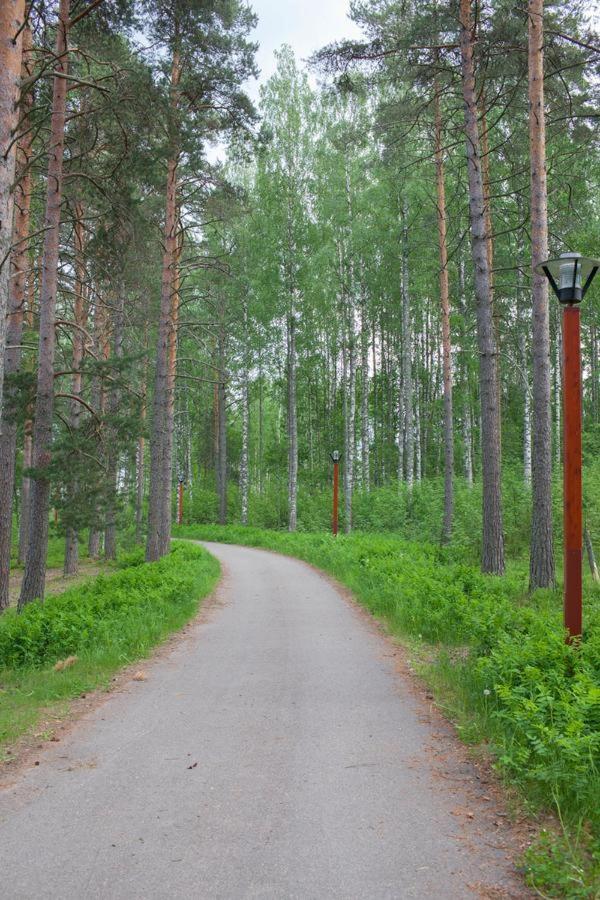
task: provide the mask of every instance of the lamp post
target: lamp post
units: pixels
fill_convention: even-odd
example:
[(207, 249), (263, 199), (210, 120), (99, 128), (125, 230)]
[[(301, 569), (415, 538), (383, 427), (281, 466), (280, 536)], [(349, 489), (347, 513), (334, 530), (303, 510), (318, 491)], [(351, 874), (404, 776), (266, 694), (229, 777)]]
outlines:
[(178, 495), (177, 518), (177, 524), (181, 525), (183, 521), (184, 488), (184, 479), (181, 473), (178, 477)]
[(340, 454), (338, 450), (331, 452), (331, 457), (334, 466), (333, 473), (333, 502), (332, 525), (332, 531), (334, 536), (337, 536), (338, 532), (338, 505), (339, 483), (339, 466)]
[(583, 541), (582, 518), (582, 421), (580, 329), (580, 305), (600, 266), (600, 262), (574, 253), (564, 253), (559, 258), (547, 260), (539, 265), (536, 270), (540, 274), (545, 274), (555, 294), (563, 308), (562, 323), (563, 363), (563, 472), (564, 494), (564, 622), (570, 640), (580, 638), (582, 631), (582, 547)]

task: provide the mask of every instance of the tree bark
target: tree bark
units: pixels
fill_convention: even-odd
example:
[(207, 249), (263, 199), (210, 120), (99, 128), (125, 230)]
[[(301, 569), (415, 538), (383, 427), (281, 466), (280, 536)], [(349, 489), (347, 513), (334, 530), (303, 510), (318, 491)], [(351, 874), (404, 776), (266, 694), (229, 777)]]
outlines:
[(218, 374), (217, 397), (218, 433), (217, 476), (218, 500), (219, 505), (218, 514), (219, 525), (225, 525), (227, 521), (227, 408), (226, 341), (224, 314), (222, 309), (218, 340)]
[(26, 563), (19, 601), (19, 608), (37, 598), (43, 599), (48, 538), (48, 527), (50, 484), (47, 472), (51, 460), (52, 430), (54, 400), (55, 315), (58, 285), (59, 244), (63, 177), (63, 163), (68, 61), (67, 46), (70, 0), (60, 0), (55, 53), (56, 57), (50, 132), (44, 242), (40, 299), (38, 370), (33, 437), (33, 467), (35, 471), (32, 486), (30, 508), (30, 522)]
[(451, 340), (450, 329), (450, 308), (447, 239), (447, 225), (442, 130), (441, 102), (439, 80), (436, 79), (434, 89), (435, 113), (435, 164), (436, 170), (438, 234), (440, 269), (439, 277), (442, 326), (443, 380), (444, 484), (444, 511), (442, 533), (442, 542), (447, 543), (451, 540), (453, 517), (453, 487), (454, 465), (453, 421), (452, 372)]
[(2, 414), (6, 335), (9, 298), (14, 198), (13, 188), (15, 177), (16, 154), (15, 131), (18, 121), (18, 104), (23, 53), (23, 24), (25, 16), (25, 0), (2, 0), (0, 7), (0, 415)]
[(248, 525), (249, 489), (249, 417), (250, 413), (249, 404), (249, 376), (248, 353), (249, 340), (248, 327), (248, 306), (247, 297), (243, 298), (243, 317), (245, 345), (243, 349), (242, 388), (242, 442), (240, 466), (241, 521), (242, 525)]
[(369, 415), (369, 328), (368, 320), (366, 290), (363, 285), (361, 291), (361, 331), (360, 340), (361, 362), (361, 443), (362, 489), (368, 492), (370, 488), (370, 438)]
[[(110, 391), (109, 402), (110, 421), (108, 427), (109, 436), (107, 458), (107, 489), (106, 516), (104, 538), (104, 555), (107, 560), (115, 560), (117, 555), (116, 527), (117, 507), (117, 485), (119, 456), (118, 451), (118, 436), (115, 429), (114, 420), (118, 413), (121, 400), (121, 392), (118, 384), (113, 384)], [(113, 351), (114, 357), (117, 362), (123, 358), (124, 324), (124, 289), (122, 283), (114, 300), (113, 315)]]
[[(8, 317), (4, 363), (4, 375), (15, 375), (21, 368), (21, 346), (27, 301), (27, 281), (31, 274), (28, 240), (30, 228), (30, 210), (32, 187), (32, 179), (29, 167), (32, 154), (32, 132), (27, 130), (28, 117), (33, 101), (33, 95), (29, 91), (23, 99), (23, 137), (19, 140), (16, 154), (17, 158), (18, 178), (14, 193), (14, 220), (13, 224), (14, 246), (11, 256), (11, 276), (9, 286)], [(8, 597), (12, 535), (13, 499), (15, 482), (15, 465), (17, 438), (17, 395), (13, 389), (5, 388), (0, 420), (0, 612), (8, 606)], [(22, 39), (23, 54), (22, 79), (30, 77), (33, 68), (29, 55), (31, 47), (31, 29), (26, 25)], [(22, 501), (21, 518), (26, 507)]]
[(296, 343), (296, 326), (294, 304), (288, 315), (287, 340), (287, 380), (288, 384), (287, 413), (288, 445), (288, 528), (291, 533), (297, 530), (297, 493), (298, 459), (297, 406), (296, 380), (297, 376)]
[[(166, 492), (170, 498), (171, 479), (164, 485), (168, 459), (168, 440), (167, 429), (169, 398), (169, 338), (172, 328), (172, 306), (175, 289), (177, 238), (177, 177), (179, 153), (177, 135), (173, 134), (171, 139), (172, 145), (167, 167), (163, 260), (162, 267), (161, 302), (157, 343), (152, 425), (150, 441), (150, 482), (146, 555), (147, 561), (156, 561), (169, 550), (170, 524), (170, 513), (165, 521), (166, 510), (170, 509), (165, 500)], [(180, 54), (176, 51), (173, 55), (171, 74), (171, 115), (175, 116), (178, 104), (178, 90), (181, 74)]]
[(552, 443), (550, 341), (548, 287), (547, 278), (535, 272), (537, 265), (548, 257), (547, 192), (545, 144), (543, 25), (544, 6), (542, 0), (528, 0), (529, 127), (531, 192), (532, 293), (533, 411), (532, 482), (532, 514), (529, 590), (555, 586), (552, 510)]
[(408, 489), (412, 488), (414, 477), (415, 456), (413, 383), (412, 366), (412, 331), (410, 305), (409, 272), (408, 215), (408, 202), (404, 197), (402, 216), (402, 278), (401, 287), (402, 309), (402, 371), (403, 405), (404, 449), (404, 460), (405, 478)]
[[(85, 338), (83, 329), (87, 326), (87, 304), (85, 294), (85, 235), (83, 218), (84, 211), (82, 202), (78, 200), (75, 204), (75, 223), (74, 227), (75, 285), (74, 322), (78, 327), (73, 330), (73, 343), (72, 366), (74, 373), (72, 377), (71, 392), (76, 397), (81, 395), (83, 383), (81, 368), (85, 350)], [(66, 532), (64, 567), (64, 575), (75, 575), (78, 571), (79, 551), (78, 530), (70, 525)], [(81, 404), (72, 400), (70, 415), (70, 425), (74, 434), (81, 425)], [(75, 502), (78, 484), (75, 480), (69, 487), (71, 500)]]
[[(145, 480), (145, 438), (143, 433), (138, 437), (136, 456), (136, 496), (135, 513), (136, 525), (135, 540), (136, 544), (142, 544), (144, 486)], [(142, 433), (145, 428), (147, 408), (148, 340), (148, 330), (147, 323), (144, 323), (144, 349), (145, 353), (143, 367), (141, 390), (142, 397), (141, 408), (141, 421)]]
[(482, 420), (482, 440), (485, 451), (482, 455), (483, 501), (482, 567), (484, 573), (503, 574), (505, 565), (501, 494), (500, 400), (497, 365), (497, 350), (491, 300), (487, 237), (485, 223), (485, 209), (477, 112), (474, 64), (474, 35), (470, 0), (460, 0), (460, 39), (462, 84), (465, 122), (471, 240), (477, 308), (477, 335), (479, 355), (479, 374)]

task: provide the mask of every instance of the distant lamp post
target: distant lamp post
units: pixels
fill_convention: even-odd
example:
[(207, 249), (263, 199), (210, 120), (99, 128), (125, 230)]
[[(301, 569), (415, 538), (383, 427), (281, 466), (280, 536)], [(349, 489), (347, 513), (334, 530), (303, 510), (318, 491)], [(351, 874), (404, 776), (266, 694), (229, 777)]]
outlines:
[(333, 474), (333, 502), (332, 525), (332, 531), (334, 536), (337, 536), (338, 532), (338, 506), (339, 484), (339, 468), (340, 452), (336, 450), (330, 454), (334, 465)]
[(177, 519), (177, 524), (181, 525), (183, 521), (184, 490), (184, 479), (183, 474), (180, 473), (178, 477), (178, 496)]
[(582, 516), (582, 424), (580, 326), (580, 312), (578, 304), (582, 301), (600, 267), (600, 261), (584, 257), (576, 253), (564, 253), (558, 258), (545, 261), (535, 268), (537, 273), (546, 275), (554, 293), (563, 307), (562, 326), (563, 366), (563, 470), (564, 492), (564, 623), (571, 639), (578, 639), (582, 633), (582, 551), (583, 539)]

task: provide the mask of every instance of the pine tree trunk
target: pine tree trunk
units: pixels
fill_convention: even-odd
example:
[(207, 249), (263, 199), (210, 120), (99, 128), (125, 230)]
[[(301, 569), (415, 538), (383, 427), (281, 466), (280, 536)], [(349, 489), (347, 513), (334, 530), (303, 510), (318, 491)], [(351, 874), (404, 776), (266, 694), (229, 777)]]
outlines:
[[(176, 273), (177, 229), (177, 175), (179, 154), (178, 141), (173, 134), (171, 152), (167, 167), (167, 175), (164, 234), (164, 248), (162, 268), (161, 301), (157, 344), (153, 410), (150, 443), (150, 485), (148, 511), (148, 532), (146, 548), (146, 560), (151, 561), (159, 560), (168, 550), (168, 539), (170, 535), (170, 506), (165, 499), (167, 492), (170, 500), (171, 479), (165, 484), (167, 462), (170, 466), (167, 427), (169, 412), (169, 339), (172, 328), (172, 307)], [(181, 73), (180, 56), (176, 51), (173, 56), (171, 75), (171, 114), (175, 114), (178, 103), (178, 89)]]
[[(82, 201), (76, 201), (75, 206), (74, 246), (75, 268), (75, 285), (74, 322), (77, 327), (73, 331), (73, 346), (72, 365), (73, 371), (71, 393), (76, 397), (81, 395), (83, 382), (81, 370), (85, 349), (84, 330), (87, 324), (87, 305), (85, 295), (85, 237), (83, 219), (84, 213)], [(68, 526), (66, 535), (64, 565), (65, 576), (78, 574), (79, 546), (77, 529)], [(81, 424), (81, 404), (74, 400), (71, 402), (70, 424), (72, 430), (75, 435)], [(71, 502), (76, 502), (78, 485), (76, 479), (68, 488)]]
[[(109, 358), (110, 350), (108, 331), (108, 320), (105, 307), (102, 299), (96, 296), (94, 315), (94, 352), (97, 359), (105, 361)], [(88, 542), (88, 554), (91, 559), (96, 559), (100, 557), (102, 541), (102, 533), (100, 529), (101, 515), (100, 509), (96, 508), (93, 519), (89, 529)], [(91, 405), (100, 417), (104, 417), (106, 410), (106, 392), (103, 379), (98, 373), (91, 378)], [(106, 442), (105, 427), (102, 420), (97, 426), (97, 440), (99, 456), (105, 460), (107, 456), (105, 448)]]
[(401, 287), (402, 309), (402, 369), (403, 403), (404, 455), (405, 478), (409, 491), (412, 487), (414, 477), (415, 455), (414, 423), (413, 406), (412, 345), (412, 328), (411, 324), (408, 257), (408, 202), (404, 197), (402, 220), (402, 280)]
[(532, 485), (532, 516), (529, 590), (555, 586), (552, 510), (552, 443), (550, 341), (548, 286), (546, 277), (536, 273), (535, 269), (548, 255), (547, 188), (545, 148), (544, 75), (543, 49), (544, 33), (543, 25), (544, 0), (528, 0), (529, 119), (531, 186), (532, 295), (533, 409)]
[[(20, 564), (24, 566), (26, 560), (27, 548), (27, 542), (29, 530), (29, 521), (31, 486), (31, 478), (27, 475), (23, 475), (21, 483), (19, 535), (18, 560)], [(33, 459), (32, 430), (33, 424), (31, 420), (27, 419), (24, 424), (23, 453), (23, 470), (26, 471), (31, 468)]]
[(242, 525), (248, 525), (249, 489), (249, 417), (250, 413), (249, 404), (249, 391), (248, 346), (249, 342), (248, 325), (248, 309), (247, 298), (244, 296), (243, 307), (244, 337), (245, 343), (242, 376), (242, 442), (240, 466), (241, 521)]
[[(117, 555), (116, 524), (117, 508), (118, 446), (118, 437), (115, 431), (114, 420), (118, 414), (121, 398), (121, 392), (117, 384), (113, 384), (110, 391), (109, 406), (110, 422), (108, 428), (109, 439), (108, 444), (106, 477), (107, 485), (106, 517), (104, 539), (104, 555), (107, 560), (115, 560)], [(121, 285), (114, 300), (113, 315), (113, 351), (114, 357), (117, 362), (123, 358), (124, 324), (124, 289)]]
[(442, 325), (443, 376), (444, 468), (444, 512), (442, 534), (442, 542), (447, 544), (451, 540), (453, 517), (453, 487), (454, 465), (453, 424), (452, 368), (450, 323), (450, 308), (447, 239), (447, 229), (441, 109), (439, 81), (436, 79), (434, 90), (435, 110), (435, 153), (437, 200), (437, 212), (440, 270), (439, 276)]
[(482, 178), (473, 55), (474, 36), (471, 12), (471, 0), (460, 0), (460, 41), (465, 122), (471, 239), (477, 307), (477, 335), (480, 360), (479, 373), (482, 419), (482, 439), (484, 451), (482, 455), (483, 501), (482, 568), (484, 573), (503, 574), (505, 565), (501, 494), (500, 399), (497, 362), (497, 350), (491, 300), (483, 182)]
[(297, 530), (297, 493), (298, 459), (297, 410), (297, 401), (296, 380), (297, 374), (296, 345), (296, 326), (293, 305), (288, 317), (287, 340), (287, 371), (288, 393), (287, 412), (288, 446), (288, 528), (291, 533)]
[(55, 71), (50, 132), (44, 243), (40, 297), (38, 372), (33, 435), (33, 466), (37, 473), (32, 484), (30, 507), (30, 523), (26, 564), (19, 601), (20, 608), (33, 600), (44, 596), (50, 490), (50, 482), (46, 474), (51, 458), (54, 393), (55, 316), (58, 283), (59, 244), (63, 179), (63, 163), (68, 61), (67, 46), (70, 0), (60, 0), (55, 55)]
[[(32, 154), (32, 132), (28, 130), (28, 115), (33, 102), (33, 95), (29, 91), (23, 102), (22, 128), (25, 133), (18, 143), (17, 156), (18, 179), (14, 193), (13, 251), (11, 255), (6, 348), (4, 359), (4, 372), (6, 376), (18, 373), (21, 367), (21, 346), (27, 299), (27, 279), (31, 277), (28, 244), (32, 182), (29, 166)], [(5, 386), (0, 421), (0, 612), (9, 605), (9, 584), (17, 434), (18, 397), (15, 391)], [(23, 52), (22, 74), (24, 79), (33, 74), (29, 52), (31, 48), (31, 32), (28, 26), (24, 30), (22, 42)], [(25, 520), (27, 506), (21, 503), (21, 523), (25, 512)]]
[[(15, 129), (18, 123), (18, 104), (23, 53), (23, 25), (25, 14), (25, 0), (3, 0), (0, 4), (0, 415), (2, 415), (7, 315), (9, 310), (10, 264), (13, 227), (14, 187), (16, 158)], [(0, 610), (2, 601), (0, 596)]]
[[(175, 423), (175, 401), (177, 358), (178, 326), (180, 298), (180, 263), (183, 235), (182, 230), (178, 228), (173, 261), (173, 276), (167, 357), (166, 410), (163, 428), (163, 468), (162, 483), (164, 487), (162, 495), (163, 512), (160, 518), (160, 556), (170, 553), (172, 506), (173, 458)], [(179, 221), (179, 209), (176, 217)]]

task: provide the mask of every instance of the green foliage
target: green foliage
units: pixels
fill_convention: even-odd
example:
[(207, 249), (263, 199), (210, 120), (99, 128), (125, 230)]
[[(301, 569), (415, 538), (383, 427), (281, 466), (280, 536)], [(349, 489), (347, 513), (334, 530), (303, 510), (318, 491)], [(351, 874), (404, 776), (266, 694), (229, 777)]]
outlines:
[(213, 584), (218, 572), (217, 563), (198, 547), (178, 546), (167, 556), (155, 563), (144, 565), (141, 551), (129, 557), (127, 567), (109, 576), (100, 576), (86, 584), (48, 598), (45, 603), (33, 602), (20, 613), (15, 610), (6, 611), (0, 619), (0, 666), (12, 669), (47, 666), (69, 655), (88, 653), (97, 654), (108, 648), (124, 662), (143, 654), (169, 630), (184, 622), (194, 611), (199, 596)]
[(331, 535), (258, 531), (254, 529), (190, 526), (179, 529), (179, 535), (265, 547), (298, 557), (322, 568), (348, 587), (372, 613), (384, 619), (392, 632), (446, 647), (430, 676), (450, 689), (477, 727), (478, 736), (488, 740), (496, 755), (498, 768), (537, 805), (556, 808), (569, 828), (584, 822), (591, 830), (592, 851), (600, 851), (600, 589), (590, 581), (585, 591), (585, 635), (580, 648), (566, 645), (559, 592), (541, 591), (527, 597), (527, 568), (513, 564), (503, 579), (484, 576), (474, 567), (459, 560), (451, 549), (386, 535), (356, 534), (335, 539)]

